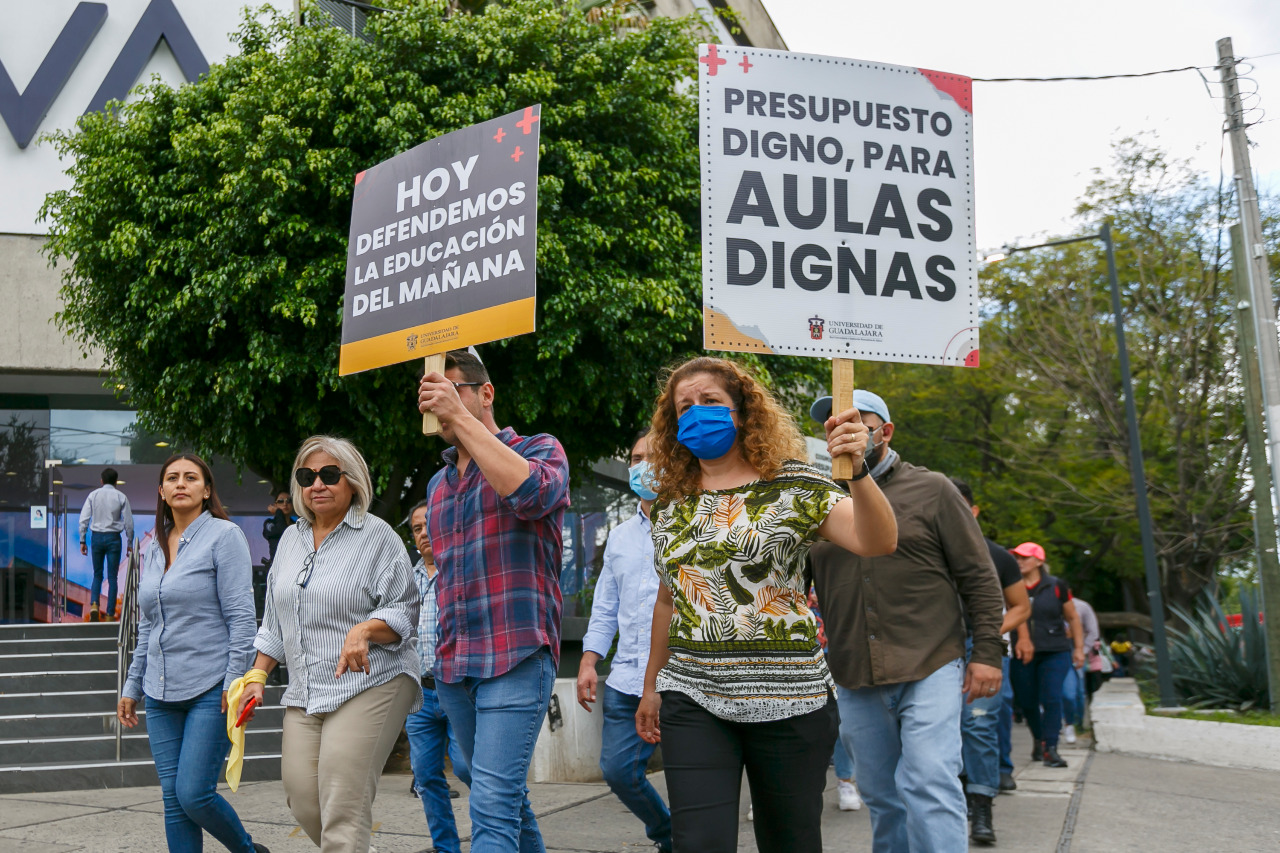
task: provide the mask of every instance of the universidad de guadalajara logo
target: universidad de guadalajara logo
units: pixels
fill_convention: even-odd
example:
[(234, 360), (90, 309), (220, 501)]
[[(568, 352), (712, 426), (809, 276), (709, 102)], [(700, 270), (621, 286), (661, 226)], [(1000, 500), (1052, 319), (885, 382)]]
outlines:
[(823, 340), (825, 320), (816, 315), (808, 320), (810, 336), (814, 340)]

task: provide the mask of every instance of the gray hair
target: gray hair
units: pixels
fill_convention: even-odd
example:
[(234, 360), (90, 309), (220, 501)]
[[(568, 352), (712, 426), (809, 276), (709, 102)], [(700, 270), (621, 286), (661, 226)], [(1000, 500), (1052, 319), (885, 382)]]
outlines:
[(290, 479), (290, 493), (295, 509), (310, 523), (315, 524), (315, 514), (303, 499), (303, 489), (292, 474), (304, 465), (308, 458), (319, 452), (327, 453), (337, 460), (354, 493), (352, 504), (358, 515), (363, 515), (368, 509), (372, 501), (373, 491), (371, 478), (367, 464), (359, 450), (350, 440), (334, 436), (320, 435), (307, 438), (300, 448), (293, 464)]

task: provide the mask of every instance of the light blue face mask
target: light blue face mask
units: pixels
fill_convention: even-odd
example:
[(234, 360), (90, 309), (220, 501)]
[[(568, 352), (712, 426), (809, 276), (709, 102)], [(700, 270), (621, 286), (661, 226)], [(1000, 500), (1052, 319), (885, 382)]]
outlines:
[(657, 497), (657, 493), (650, 487), (653, 483), (651, 475), (651, 467), (649, 461), (643, 461), (629, 467), (629, 484), (634, 493), (643, 500), (651, 501)]
[(679, 417), (677, 440), (696, 457), (703, 460), (718, 459), (728, 453), (736, 440), (737, 430), (731, 415), (733, 410), (723, 405), (692, 405)]

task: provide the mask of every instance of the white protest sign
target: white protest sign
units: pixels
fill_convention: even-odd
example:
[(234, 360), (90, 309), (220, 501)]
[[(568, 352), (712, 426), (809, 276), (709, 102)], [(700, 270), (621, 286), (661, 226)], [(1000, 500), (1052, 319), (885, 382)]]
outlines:
[(700, 122), (703, 212), (704, 343), (707, 349), (976, 367), (978, 363), (978, 296), (974, 221), (971, 79), (939, 72), (846, 59), (723, 45), (702, 45), (699, 50)]

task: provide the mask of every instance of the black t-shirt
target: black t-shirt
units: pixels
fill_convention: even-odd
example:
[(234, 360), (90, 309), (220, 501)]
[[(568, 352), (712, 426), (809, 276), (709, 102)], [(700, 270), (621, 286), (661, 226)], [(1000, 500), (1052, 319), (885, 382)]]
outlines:
[[(1021, 582), (1021, 573), (1016, 560), (1010, 552), (1006, 549), (984, 536), (985, 541), (992, 561), (994, 565), (1002, 593), (1005, 587)], [(972, 628), (966, 609), (965, 618), (966, 633), (972, 633)], [(1006, 638), (1011, 642), (1016, 639), (1011, 635)]]
[(1002, 590), (1007, 587), (1021, 582), (1022, 578), (1018, 563), (1014, 557), (1008, 550), (987, 538), (986, 543), (999, 578), (999, 582)]
[[(988, 538), (984, 537), (997, 573), (1002, 591), (1009, 586), (1022, 582), (1021, 573), (1016, 559), (1007, 549)], [(1016, 643), (1016, 632), (1011, 632), (1005, 637), (1009, 644), (1011, 650)]]
[(1037, 653), (1071, 651), (1073, 647), (1072, 639), (1068, 636), (1062, 604), (1072, 598), (1065, 582), (1042, 571), (1040, 581), (1033, 587), (1027, 589), (1032, 607), (1032, 614), (1028, 623), (1032, 642)]

